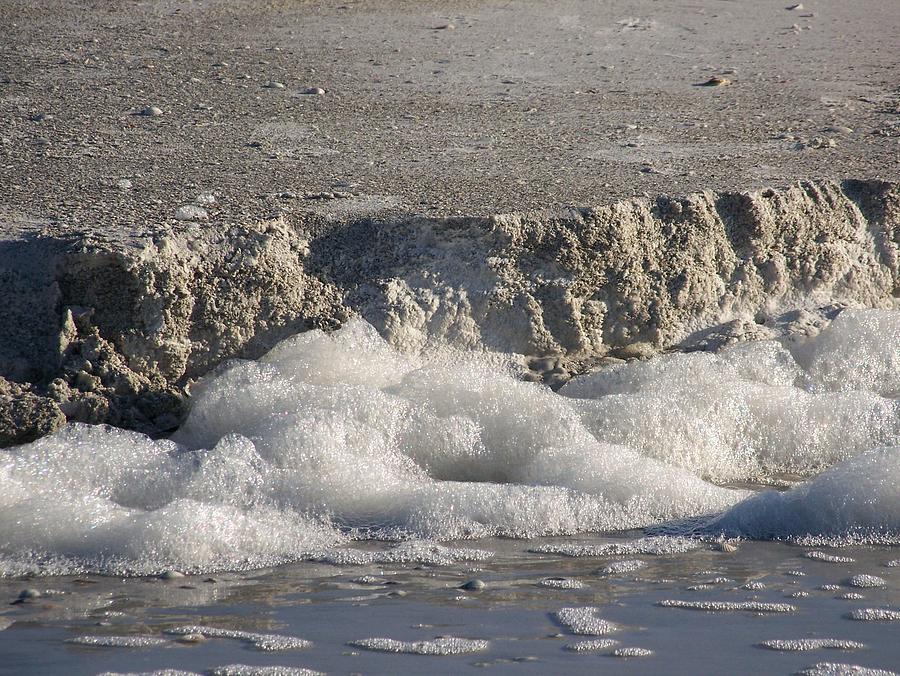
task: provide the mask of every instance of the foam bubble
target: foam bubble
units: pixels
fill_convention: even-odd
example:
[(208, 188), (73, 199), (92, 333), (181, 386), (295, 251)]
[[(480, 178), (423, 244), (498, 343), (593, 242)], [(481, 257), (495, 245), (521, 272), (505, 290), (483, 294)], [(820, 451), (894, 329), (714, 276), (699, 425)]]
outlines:
[(231, 639), (246, 642), (258, 650), (266, 651), (301, 650), (311, 647), (312, 642), (296, 637), (222, 629), (213, 627), (194, 625), (169, 628), (165, 633), (180, 636), (202, 636), (208, 638), (218, 638)]
[(887, 622), (900, 621), (900, 611), (887, 609), (868, 608), (866, 609), (859, 609), (852, 611), (847, 615), (849, 619), (860, 621), (871, 621), (880, 622), (885, 621)]
[[(676, 354), (618, 366), (572, 381), (561, 394), (515, 379), (508, 357), (431, 349), (412, 356), (397, 352), (359, 319), (330, 335), (315, 330), (287, 339), (257, 362), (233, 361), (195, 386), (188, 420), (170, 441), (115, 429), (71, 424), (48, 437), (2, 453), (0, 461), (0, 573), (158, 573), (167, 569), (188, 572), (270, 566), (289, 561), (313, 560), (344, 564), (418, 561), (440, 564), (472, 558), (459, 548), (440, 549), (433, 541), (494, 536), (534, 537), (659, 527), (660, 534), (727, 532), (750, 538), (856, 533), (890, 538), (900, 533), (900, 500), (894, 488), (900, 478), (900, 405), (896, 399), (900, 312), (845, 312), (818, 336), (797, 344), (766, 341), (735, 346), (716, 354)], [(750, 495), (709, 482), (765, 480), (775, 472), (811, 473), (843, 461), (818, 478), (783, 494)], [(582, 549), (558, 547), (556, 553), (600, 556), (686, 552), (686, 540), (654, 540), (644, 547), (625, 544)], [(376, 554), (346, 547), (354, 539), (410, 540), (418, 543)]]
[(584, 653), (588, 653), (606, 651), (618, 645), (619, 641), (612, 639), (596, 639), (592, 640), (582, 641), (566, 644), (565, 649), (573, 652)]
[(851, 577), (844, 582), (849, 586), (859, 588), (874, 588), (886, 586), (886, 581), (882, 578), (877, 576), (866, 574), (859, 574)]
[(212, 669), (208, 672), (208, 676), (324, 676), (324, 672), (321, 672), (305, 668), (284, 666), (255, 666), (239, 664), (233, 664), (216, 667)]
[(846, 311), (818, 335), (802, 343), (790, 342), (785, 346), (774, 340), (738, 344), (714, 354), (699, 352), (667, 355), (646, 361), (622, 364), (573, 380), (559, 391), (576, 399), (586, 424), (604, 440), (640, 450), (643, 454), (685, 467), (719, 481), (737, 481), (784, 472), (807, 474), (876, 446), (896, 443), (900, 437), (900, 323), (900, 311)]
[(784, 492), (766, 491), (750, 497), (709, 522), (702, 530), (713, 533), (732, 534), (761, 539), (801, 537), (809, 534), (830, 535), (856, 534), (858, 540), (870, 540), (885, 536), (892, 539), (900, 535), (900, 494), (896, 488), (900, 483), (900, 445), (866, 451), (827, 470), (811, 481)]
[(146, 636), (103, 636), (90, 635), (72, 638), (65, 642), (80, 645), (100, 647), (113, 647), (138, 648), (151, 647), (166, 644), (166, 640), (158, 637)]
[(838, 639), (789, 639), (787, 640), (780, 639), (763, 641), (759, 645), (770, 650), (794, 652), (803, 651), (810, 651), (823, 649), (852, 650), (864, 649), (866, 645), (855, 641)]
[(621, 542), (615, 542), (598, 545), (585, 545), (573, 543), (547, 544), (532, 548), (528, 551), (538, 553), (557, 554), (574, 558), (615, 556), (636, 554), (658, 556), (684, 553), (700, 549), (703, 545), (699, 540), (682, 537), (659, 536), (642, 538)]
[(624, 560), (611, 563), (599, 571), (599, 574), (606, 576), (621, 575), (631, 573), (646, 567), (646, 562), (639, 560)]
[(839, 663), (829, 663), (825, 662), (818, 663), (797, 673), (803, 676), (898, 676), (897, 672), (879, 669)]
[(480, 652), (488, 649), (490, 645), (489, 641), (477, 639), (466, 639), (454, 637), (439, 637), (432, 640), (407, 642), (386, 638), (370, 638), (350, 642), (349, 645), (373, 651), (425, 655), (445, 656)]
[(852, 563), (856, 560), (854, 558), (827, 554), (819, 551), (811, 551), (805, 553), (803, 557), (815, 560), (832, 563)]
[(787, 613), (796, 611), (796, 607), (790, 604), (782, 603), (768, 603), (752, 601), (738, 602), (706, 601), (664, 600), (656, 604), (662, 607), (671, 608), (677, 608), (713, 612), (736, 611), (745, 611), (765, 613)]
[(653, 655), (653, 651), (648, 649), (636, 647), (624, 647), (620, 648), (617, 648), (610, 653), (610, 656), (622, 658), (645, 657)]
[(618, 625), (597, 616), (599, 609), (594, 607), (569, 607), (561, 609), (553, 614), (554, 619), (571, 633), (580, 635), (603, 636), (618, 630)]
[(585, 588), (585, 584), (575, 579), (562, 577), (547, 577), (539, 581), (538, 585), (544, 587), (555, 589), (580, 589)]

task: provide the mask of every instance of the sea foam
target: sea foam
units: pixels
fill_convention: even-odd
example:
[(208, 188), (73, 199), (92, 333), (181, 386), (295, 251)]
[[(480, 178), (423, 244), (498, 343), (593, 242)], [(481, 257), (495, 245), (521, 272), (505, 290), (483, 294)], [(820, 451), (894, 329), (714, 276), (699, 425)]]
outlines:
[[(560, 393), (516, 379), (509, 357), (436, 350), (407, 355), (389, 346), (372, 327), (357, 319), (330, 336), (315, 330), (286, 339), (258, 361), (232, 361), (195, 385), (189, 419), (169, 441), (111, 428), (69, 424), (53, 435), (3, 453), (0, 462), (0, 571), (6, 574), (87, 572), (138, 573), (247, 568), (303, 559), (352, 563), (379, 559), (347, 546), (357, 538), (419, 540), (396, 552), (397, 560), (450, 561), (475, 557), (475, 550), (440, 549), (433, 541), (501, 535), (529, 537), (639, 528), (690, 520), (691, 528), (741, 537), (786, 537), (849, 532), (900, 533), (900, 413), (900, 311), (845, 311), (822, 333), (801, 343), (758, 342), (735, 346), (714, 354), (674, 354), (618, 366), (574, 380)], [(750, 481), (786, 471), (810, 475), (829, 467), (821, 476), (788, 492), (756, 494), (720, 487), (712, 481)]]

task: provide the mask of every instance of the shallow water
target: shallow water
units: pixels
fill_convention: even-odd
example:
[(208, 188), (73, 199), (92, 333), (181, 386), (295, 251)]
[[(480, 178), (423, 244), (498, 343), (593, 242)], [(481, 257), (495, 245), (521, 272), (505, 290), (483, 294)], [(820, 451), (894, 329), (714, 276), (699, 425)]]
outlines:
[[(809, 548), (771, 542), (743, 542), (735, 552), (720, 552), (712, 545), (674, 554), (629, 556), (646, 562), (644, 568), (617, 576), (599, 572), (624, 556), (573, 557), (527, 551), (568, 545), (597, 552), (603, 545), (628, 543), (638, 534), (624, 538), (577, 537), (530, 541), (484, 540), (456, 545), (476, 547), (493, 555), (482, 562), (444, 566), (402, 564), (347, 566), (299, 563), (268, 570), (164, 580), (153, 578), (68, 577), (2, 581), (0, 597), (14, 601), (23, 587), (38, 587), (44, 596), (6, 608), (0, 618), (15, 622), (0, 634), (1, 672), (94, 674), (106, 671), (129, 672), (176, 668), (200, 673), (229, 664), (297, 666), (332, 673), (606, 673), (791, 673), (825, 661), (896, 670), (900, 664), (899, 621), (857, 621), (848, 618), (854, 610), (900, 608), (900, 578), (885, 564), (897, 556), (896, 547), (858, 546), (822, 550), (855, 559), (852, 563), (833, 563), (806, 557)], [(369, 651), (350, 643), (379, 638), (416, 643), (447, 636), (488, 642), (486, 649), (443, 656)], [(272, 634), (305, 639), (313, 644), (302, 649), (260, 650), (252, 640), (222, 637), (181, 644), (171, 631), (188, 624), (250, 634)], [(589, 651), (572, 650), (580, 643), (599, 640), (559, 621), (559, 612), (567, 608), (581, 609), (615, 628), (601, 637), (617, 643)], [(782, 613), (733, 611), (709, 612), (659, 606), (664, 601), (789, 604), (794, 610)], [(861, 642), (866, 648), (850, 651), (822, 648), (803, 651), (774, 650), (759, 645), (767, 641), (797, 642), (798, 638)], [(141, 648), (84, 646), (67, 642), (80, 636), (134, 636), (160, 638), (166, 642)], [(848, 579), (862, 573), (885, 578), (884, 587), (861, 590), (847, 586)], [(562, 577), (582, 583), (582, 588), (558, 589), (540, 584), (546, 577)], [(622, 647), (650, 650), (650, 656), (622, 658), (609, 654)], [(474, 577), (486, 583), (479, 592), (458, 589)], [(865, 598), (847, 601), (841, 594), (859, 590)]]

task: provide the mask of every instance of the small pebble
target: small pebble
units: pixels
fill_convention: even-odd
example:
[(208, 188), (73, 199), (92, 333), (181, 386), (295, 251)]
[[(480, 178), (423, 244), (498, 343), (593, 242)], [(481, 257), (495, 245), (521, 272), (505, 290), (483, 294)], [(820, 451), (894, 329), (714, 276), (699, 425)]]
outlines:
[(325, 90), (319, 87), (310, 87), (301, 91), (301, 94), (308, 95), (323, 95), (327, 92)]
[(147, 106), (141, 110), (139, 114), (143, 116), (153, 117), (157, 117), (163, 114), (163, 110), (156, 106)]
[(264, 88), (277, 89), (284, 89), (285, 87), (284, 83), (279, 82), (275, 81), (270, 81), (264, 84)]
[(480, 591), (484, 589), (486, 585), (482, 580), (478, 579), (472, 579), (459, 586), (459, 589), (470, 591)]
[[(184, 578), (185, 576), (184, 574), (176, 570), (167, 570), (158, 575), (159, 579), (166, 580), (172, 580)], [(179, 219), (182, 220), (188, 220), (186, 219)]]
[(129, 179), (121, 179), (116, 182), (116, 187), (121, 190), (128, 190), (132, 188), (133, 184)]
[(36, 598), (40, 598), (42, 595), (40, 591), (36, 589), (32, 588), (28, 588), (21, 591), (17, 598), (24, 600), (28, 600)]
[(714, 87), (730, 85), (732, 80), (719, 76), (715, 76), (704, 82), (697, 85), (698, 86)]

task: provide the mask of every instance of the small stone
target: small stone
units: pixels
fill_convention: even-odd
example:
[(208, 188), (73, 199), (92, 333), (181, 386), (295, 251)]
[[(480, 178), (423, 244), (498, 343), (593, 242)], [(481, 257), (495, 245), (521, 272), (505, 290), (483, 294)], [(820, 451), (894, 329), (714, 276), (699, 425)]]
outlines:
[(804, 7), (802, 3), (798, 3), (787, 7), (785, 8), (789, 11), (799, 11), (804, 9)]
[(139, 114), (143, 116), (153, 117), (157, 117), (163, 114), (163, 110), (156, 106), (147, 106), (141, 110)]
[(300, 93), (306, 95), (323, 95), (327, 92), (325, 90), (319, 87), (310, 87), (302, 90)]
[(133, 186), (132, 182), (128, 179), (122, 179), (117, 181), (115, 185), (118, 189), (123, 190), (130, 190)]
[(486, 585), (482, 580), (478, 579), (472, 579), (459, 586), (459, 589), (470, 591), (480, 591), (484, 589)]
[(825, 128), (824, 131), (829, 133), (844, 134), (849, 134), (855, 131), (851, 128), (846, 126), (838, 125), (834, 125)]
[(186, 576), (182, 573), (174, 569), (170, 569), (163, 572), (157, 577), (162, 580), (172, 580), (181, 579)]
[(53, 119), (53, 115), (44, 113), (35, 113), (29, 117), (29, 121), (40, 122), (47, 121)]
[(182, 221), (205, 221), (209, 218), (207, 211), (201, 207), (194, 205), (185, 205), (178, 208), (175, 213), (175, 219)]
[(726, 86), (731, 84), (731, 80), (727, 78), (719, 76), (715, 76), (702, 83), (700, 83), (696, 86), (716, 87), (721, 86)]
[(435, 26), (432, 30), (455, 30), (455, 25), (451, 23), (446, 23), (448, 24), (443, 24)]
[(275, 89), (285, 89), (285, 84), (280, 82), (274, 81), (270, 81), (262, 85), (266, 88)]
[(42, 596), (41, 592), (39, 590), (32, 588), (28, 588), (21, 591), (18, 598), (23, 601), (38, 598)]

